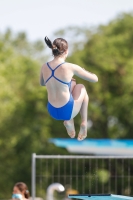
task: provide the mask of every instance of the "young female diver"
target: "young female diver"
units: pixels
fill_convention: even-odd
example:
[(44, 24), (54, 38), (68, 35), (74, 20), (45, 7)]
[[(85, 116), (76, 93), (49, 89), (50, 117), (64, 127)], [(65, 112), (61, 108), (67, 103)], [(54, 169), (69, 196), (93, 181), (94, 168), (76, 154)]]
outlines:
[(75, 75), (85, 80), (92, 82), (97, 82), (98, 78), (96, 75), (85, 70), (79, 66), (75, 64), (64, 62), (68, 54), (68, 44), (66, 40), (62, 38), (55, 39), (53, 43), (45, 36), (45, 41), (48, 47), (51, 48), (54, 59), (44, 64), (41, 69), (40, 78), (40, 83), (42, 86), (46, 86), (47, 91), (48, 95), (48, 101), (47, 108), (49, 113), (54, 119), (59, 120), (64, 120), (64, 126), (65, 126), (69, 136), (74, 139), (75, 135), (75, 131), (73, 118), (80, 112), (81, 117), (81, 121), (80, 130), (78, 136), (78, 140), (84, 140), (87, 136), (87, 114), (89, 98), (85, 88), (83, 84), (76, 84), (76, 81), (72, 77)]

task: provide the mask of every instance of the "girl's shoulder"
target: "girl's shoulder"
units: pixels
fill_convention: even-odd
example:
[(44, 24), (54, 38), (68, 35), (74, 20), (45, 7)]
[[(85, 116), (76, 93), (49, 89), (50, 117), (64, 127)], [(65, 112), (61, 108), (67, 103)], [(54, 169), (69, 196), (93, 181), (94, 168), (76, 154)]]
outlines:
[(76, 70), (74, 69), (80, 68), (80, 66), (76, 64), (72, 63), (68, 63), (68, 68), (69, 66), (71, 70)]
[(72, 69), (75, 65), (75, 64), (67, 62), (63, 63), (68, 66), (66, 67), (70, 67)]

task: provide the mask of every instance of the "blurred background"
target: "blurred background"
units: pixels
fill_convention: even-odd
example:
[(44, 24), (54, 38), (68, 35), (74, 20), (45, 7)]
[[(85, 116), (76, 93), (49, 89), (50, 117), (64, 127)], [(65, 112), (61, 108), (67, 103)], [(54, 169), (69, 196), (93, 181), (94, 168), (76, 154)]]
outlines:
[[(56, 182), (63, 184), (65, 190), (55, 194), (55, 199), (67, 199), (67, 193), (87, 193), (91, 192), (95, 193), (99, 192), (108, 193), (113, 192), (118, 194), (133, 195), (133, 174), (131, 173), (133, 165), (133, 159), (120, 158), (112, 160), (108, 159), (90, 159), (83, 156), (82, 158), (78, 155), (86, 152), (84, 151), (69, 151), (66, 145), (58, 145), (50, 138), (58, 138), (69, 143), (69, 138), (63, 125), (62, 121), (55, 121), (49, 115), (46, 109), (47, 99), (46, 88), (39, 85), (39, 79), (40, 69), (43, 64), (52, 58), (51, 52), (46, 46), (43, 38), (47, 35), (52, 41), (57, 37), (63, 37), (68, 41), (70, 50), (67, 61), (77, 64), (89, 71), (95, 73), (99, 78), (99, 82), (95, 84), (90, 83), (75, 77), (77, 82), (85, 85), (90, 98), (88, 113), (88, 137), (87, 141), (91, 139), (99, 141), (104, 138), (105, 145), (107, 140), (116, 141), (128, 141), (130, 148), (128, 152), (132, 151), (133, 146), (130, 142), (133, 138), (133, 113), (132, 109), (133, 105), (133, 0), (66, 0), (36, 0), (0, 0), (0, 199), (11, 199), (13, 185), (18, 181), (22, 181), (26, 183), (31, 191), (31, 173), (32, 169), (31, 162), (32, 154), (43, 155), (75, 155), (75, 157), (66, 159), (52, 158), (48, 160), (45, 158), (38, 159), (36, 177), (37, 196), (46, 200), (48, 186)], [(87, 155), (95, 156), (94, 152), (87, 151), (88, 147), (87, 144), (79, 143), (76, 145), (82, 145), (86, 150)], [(75, 118), (76, 133), (78, 132), (80, 123), (80, 115)], [(82, 178), (83, 183), (79, 182)], [(106, 147), (104, 151), (106, 155)], [(115, 147), (117, 149), (117, 143)]]

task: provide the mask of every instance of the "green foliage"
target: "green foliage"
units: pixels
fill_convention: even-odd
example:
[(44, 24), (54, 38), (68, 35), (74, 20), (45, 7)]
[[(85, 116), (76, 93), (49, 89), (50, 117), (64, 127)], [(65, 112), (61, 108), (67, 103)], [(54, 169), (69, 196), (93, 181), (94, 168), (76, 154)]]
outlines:
[(125, 14), (120, 16), (115, 20), (111, 22), (106, 26), (102, 26), (98, 27), (96, 34), (92, 32), (92, 36), (88, 40), (83, 50), (75, 52), (70, 58), (70, 62), (75, 62), (80, 65), (87, 70), (97, 74), (99, 78), (99, 82), (95, 84), (90, 83), (83, 81), (87, 89), (88, 93), (90, 97), (89, 111), (89, 117), (92, 121), (93, 125), (89, 131), (89, 137), (96, 138), (133, 138), (132, 133), (133, 125), (132, 121), (133, 115), (132, 109), (133, 101), (132, 97), (133, 89), (132, 85), (133, 67), (132, 68), (133, 62), (133, 30), (132, 26), (133, 20), (133, 15)]
[(98, 173), (97, 171), (98, 175), (98, 177), (100, 182), (105, 184), (106, 183), (109, 181), (109, 177), (110, 177), (109, 171), (108, 171), (104, 169), (100, 169), (102, 170), (98, 169)]
[[(34, 151), (38, 154), (50, 154), (54, 152), (58, 153), (59, 150), (55, 146), (48, 143), (48, 139), (55, 134), (53, 126), (55, 122), (53, 122), (49, 116), (46, 108), (47, 100), (47, 95), (46, 88), (40, 86), (39, 81), (40, 68), (41, 68), (40, 62), (32, 58), (31, 52), (27, 53), (29, 48), (33, 49), (32, 45), (26, 39), (26, 35), (22, 33), (15, 38), (11, 38), (11, 34), (9, 30), (2, 37), (3, 39), (0, 43), (0, 82), (1, 86), (0, 95), (0, 152), (0, 177), (1, 177), (0, 181), (1, 189), (0, 198), (10, 198), (10, 197), (14, 183), (18, 181), (23, 181), (27, 183), (30, 188), (31, 174), (31, 156)], [(42, 50), (43, 45), (40, 42), (36, 42), (35, 44), (36, 54), (34, 51), (32, 55), (39, 55), (39, 51)], [(52, 128), (53, 130), (52, 135), (51, 132)]]

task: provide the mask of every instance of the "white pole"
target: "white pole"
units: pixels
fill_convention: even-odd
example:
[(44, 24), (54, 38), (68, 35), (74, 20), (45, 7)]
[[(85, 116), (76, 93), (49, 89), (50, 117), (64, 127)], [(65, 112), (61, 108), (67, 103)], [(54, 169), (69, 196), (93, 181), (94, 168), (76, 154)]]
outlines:
[(36, 155), (34, 152), (32, 155), (32, 181), (31, 179), (32, 185), (32, 200), (35, 200), (36, 194)]
[(63, 192), (65, 189), (63, 185), (59, 183), (54, 183), (50, 185), (49, 185), (47, 189), (46, 198), (46, 200), (54, 200), (54, 192), (55, 190), (59, 192)]

